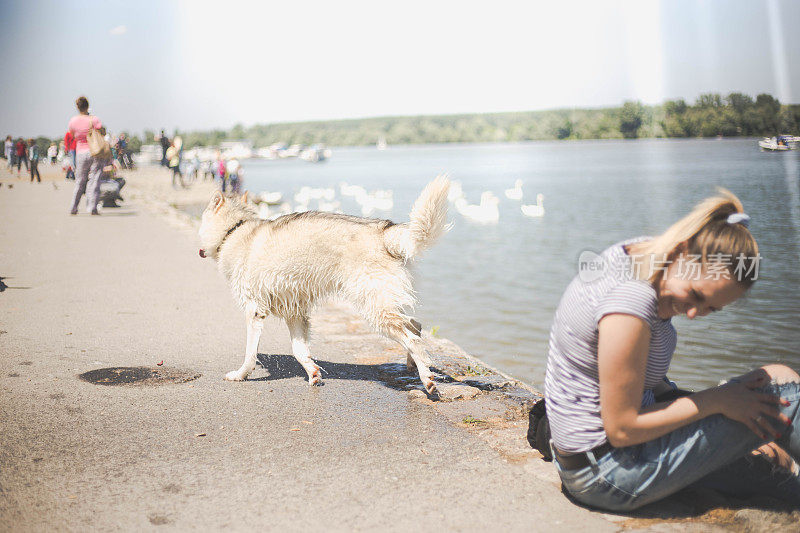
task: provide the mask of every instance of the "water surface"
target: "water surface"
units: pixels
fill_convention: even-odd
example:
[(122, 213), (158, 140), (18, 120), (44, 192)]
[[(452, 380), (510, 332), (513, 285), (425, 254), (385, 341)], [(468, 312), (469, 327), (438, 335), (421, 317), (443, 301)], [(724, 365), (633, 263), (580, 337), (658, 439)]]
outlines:
[[(393, 211), (378, 214), (399, 222), (407, 220), (411, 204), (429, 179), (444, 171), (462, 183), (469, 202), (477, 204), (481, 191), (492, 190), (500, 199), (500, 220), (495, 226), (472, 223), (451, 209), (452, 230), (413, 266), (420, 304), (415, 313), (427, 329), (437, 325), (441, 334), (488, 362), (538, 387), (543, 387), (549, 328), (562, 292), (577, 271), (577, 258), (584, 249), (598, 252), (616, 242), (633, 236), (658, 234), (721, 185), (738, 194), (752, 218), (751, 229), (760, 244), (763, 259), (759, 280), (746, 298), (717, 314), (693, 321), (680, 317), (673, 320), (680, 337), (669, 375), (682, 385), (700, 389), (757, 365), (778, 361), (800, 368), (800, 272), (800, 164), (797, 153), (761, 153), (752, 139), (728, 140), (663, 140), (540, 142), (515, 144), (435, 145), (393, 147), (381, 152), (373, 148), (337, 148), (329, 162), (313, 164), (298, 160), (250, 161), (244, 163), (246, 188), (253, 192), (279, 190), (290, 196), (302, 186), (335, 187), (342, 181), (372, 189), (393, 189), (395, 202)], [(519, 203), (535, 203), (536, 193), (544, 193), (545, 217), (536, 220), (522, 216)], [(523, 180), (523, 202), (508, 200), (503, 193), (517, 179)], [(358, 204), (345, 197), (342, 210), (359, 215)]]

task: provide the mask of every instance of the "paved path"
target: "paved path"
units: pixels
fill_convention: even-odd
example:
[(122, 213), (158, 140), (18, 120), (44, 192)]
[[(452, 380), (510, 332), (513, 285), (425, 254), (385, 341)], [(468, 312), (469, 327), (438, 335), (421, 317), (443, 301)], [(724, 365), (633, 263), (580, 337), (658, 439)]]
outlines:
[[(404, 361), (405, 355), (384, 345), (358, 341), (361, 326), (347, 322), (334, 312), (322, 313), (311, 351), (330, 372), (324, 387), (309, 388), (301, 367), (293, 362), (285, 326), (269, 320), (259, 348), (263, 364), (247, 383), (224, 383), (223, 373), (240, 366), (245, 336), (244, 321), (212, 261), (199, 259), (195, 237), (136, 204), (95, 217), (66, 215), (72, 185), (34, 184), (6, 180), (0, 191), (0, 444), (0, 530), (138, 530), (150, 528), (219, 530), (370, 530), (473, 531), (616, 530), (618, 525), (567, 502), (553, 481), (530, 474), (530, 466), (495, 450), (477, 433), (453, 423), (465, 408), (410, 399), (408, 393), (385, 383), (373, 362)], [(101, 386), (77, 379), (80, 373), (101, 368), (123, 366), (156, 367), (160, 363), (202, 375), (189, 383), (152, 386)]]

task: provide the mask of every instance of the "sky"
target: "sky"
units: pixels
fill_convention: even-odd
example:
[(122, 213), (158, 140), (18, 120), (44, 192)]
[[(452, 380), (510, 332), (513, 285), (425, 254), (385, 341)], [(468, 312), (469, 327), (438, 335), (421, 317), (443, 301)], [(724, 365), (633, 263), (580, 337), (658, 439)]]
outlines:
[(610, 0), (454, 2), (437, 0), (392, 2), (322, 1), (263, 2), (187, 0), (87, 1), (3, 0), (0, 34), (4, 71), (0, 81), (0, 134), (61, 136), (79, 95), (87, 95), (93, 111), (114, 131), (229, 129), (232, 125), (396, 115), (442, 114), (617, 106), (627, 99), (655, 103), (682, 97), (691, 103), (701, 93), (771, 93), (785, 103), (800, 103), (800, 49), (792, 34), (800, 24), (800, 2), (789, 0)]

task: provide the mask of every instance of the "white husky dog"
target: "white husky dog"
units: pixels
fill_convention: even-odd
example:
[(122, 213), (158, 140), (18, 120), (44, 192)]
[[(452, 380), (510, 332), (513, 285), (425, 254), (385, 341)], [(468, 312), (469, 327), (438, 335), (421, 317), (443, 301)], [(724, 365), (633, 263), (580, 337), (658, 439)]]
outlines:
[(408, 223), (396, 224), (390, 221), (311, 211), (286, 215), (271, 221), (259, 219), (254, 211), (239, 199), (215, 193), (203, 214), (199, 232), (201, 243), (200, 256), (215, 258), (220, 270), (230, 283), (234, 295), (247, 314), (247, 338), (244, 361), (240, 369), (226, 373), (225, 380), (244, 381), (256, 366), (257, 349), (265, 318), (269, 314), (283, 318), (289, 329), (294, 356), (306, 370), (311, 386), (322, 382), (320, 369), (311, 358), (308, 344), (309, 314), (314, 305), (326, 297), (339, 296), (349, 301), (377, 331), (399, 342), (408, 352), (407, 364), (410, 369), (416, 368), (429, 395), (436, 395), (437, 391), (418, 329), (406, 313), (415, 302), (411, 279), (405, 263), (433, 244), (446, 229), (449, 181), (441, 175), (427, 185), (413, 206)]

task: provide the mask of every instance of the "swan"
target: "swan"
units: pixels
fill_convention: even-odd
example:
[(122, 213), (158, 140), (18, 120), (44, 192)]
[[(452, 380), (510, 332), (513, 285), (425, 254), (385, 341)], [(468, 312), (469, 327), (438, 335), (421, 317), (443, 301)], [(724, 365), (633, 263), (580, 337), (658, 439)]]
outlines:
[(318, 210), (324, 212), (333, 212), (337, 210), (341, 205), (339, 201), (329, 201), (319, 200), (318, 205)]
[(308, 204), (311, 198), (311, 188), (307, 186), (303, 186), (298, 193), (294, 194), (294, 200), (300, 204)]
[(481, 201), (479, 205), (469, 205), (464, 197), (459, 198), (455, 200), (455, 206), (458, 212), (464, 217), (477, 222), (484, 223), (496, 223), (499, 219), (499, 208), (498, 210), (499, 199), (490, 191), (484, 191), (481, 196)]
[(454, 202), (459, 199), (464, 197), (464, 195), (461, 182), (457, 180), (452, 180), (448, 194), (448, 201)]
[(524, 215), (530, 217), (543, 217), (545, 213), (545, 210), (543, 206), (544, 195), (540, 193), (537, 196), (537, 204), (521, 205), (521, 210)]
[(269, 192), (265, 191), (258, 194), (258, 199), (263, 203), (272, 205), (276, 205), (282, 203), (283, 194), (280, 192)]
[(340, 194), (343, 196), (358, 196), (362, 194), (366, 194), (366, 190), (362, 187), (358, 185), (349, 185), (343, 181), (340, 185)]
[(516, 179), (514, 184), (514, 188), (505, 190), (505, 195), (508, 199), (515, 200), (521, 200), (523, 196), (522, 185), (522, 180)]

